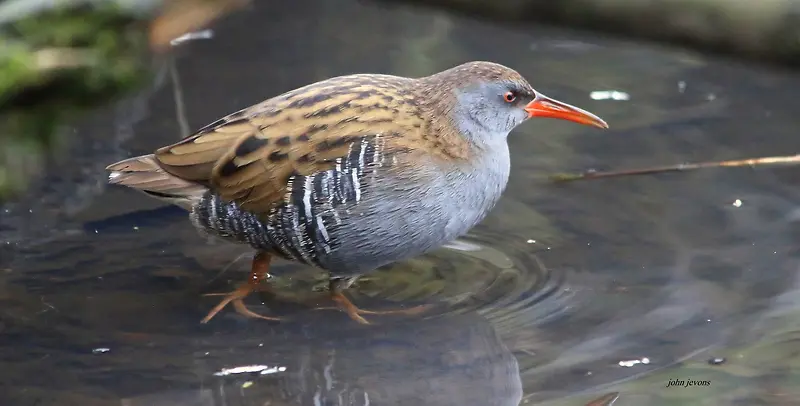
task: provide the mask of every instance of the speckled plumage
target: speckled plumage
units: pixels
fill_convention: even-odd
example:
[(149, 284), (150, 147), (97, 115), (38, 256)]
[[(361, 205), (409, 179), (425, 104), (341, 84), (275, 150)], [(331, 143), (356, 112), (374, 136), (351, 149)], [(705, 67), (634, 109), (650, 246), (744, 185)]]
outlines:
[[(205, 232), (254, 247), (258, 251), (313, 265), (329, 271), (335, 277), (358, 275), (388, 263), (419, 255), (461, 236), (484, 218), (500, 197), (508, 179), (510, 164), (506, 135), (532, 114), (524, 110), (539, 96), (518, 73), (501, 65), (475, 61), (424, 78), (415, 79), (384, 75), (360, 74), (333, 78), (296, 89), (219, 119), (178, 143), (158, 149), (154, 154), (131, 158), (109, 166), (111, 183), (128, 186), (187, 208), (194, 225)], [(504, 89), (514, 89), (514, 100), (501, 101)]]

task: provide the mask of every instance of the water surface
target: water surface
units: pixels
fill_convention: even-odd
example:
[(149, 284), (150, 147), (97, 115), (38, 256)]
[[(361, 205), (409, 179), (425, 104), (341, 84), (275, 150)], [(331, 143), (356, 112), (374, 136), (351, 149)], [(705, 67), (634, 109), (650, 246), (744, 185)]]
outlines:
[[(692, 53), (542, 27), (491, 25), (417, 8), (376, 6), (366, 2), (301, 0), (277, 4), (262, 2), (215, 25), (214, 38), (181, 45), (174, 60), (163, 64), (154, 88), (98, 113), (71, 129), (73, 147), (23, 199), (0, 210), (0, 405), (515, 405), (522, 404), (581, 405), (610, 390), (622, 393), (616, 405), (669, 404), (794, 404), (800, 397), (796, 352), (790, 342), (799, 332), (796, 168), (708, 170), (682, 174), (555, 184), (545, 178), (553, 172), (634, 167), (690, 161), (790, 154), (800, 150), (795, 100), (800, 81), (792, 74), (711, 59)], [(359, 305), (376, 308), (425, 303), (436, 306), (420, 318), (374, 317), (375, 326), (359, 326), (337, 311), (308, 309), (325, 275), (287, 262), (276, 266), (275, 284), (301, 303), (249, 300), (253, 310), (290, 317), (282, 324), (242, 319), (228, 308), (205, 326), (198, 322), (217, 301), (201, 294), (228, 290), (245, 279), (251, 253), (246, 248), (207, 241), (195, 232), (182, 212), (126, 189), (105, 187), (105, 165), (174, 142), (185, 132), (270, 96), (326, 77), (357, 72), (426, 75), (469, 60), (493, 60), (516, 68), (545, 94), (597, 113), (612, 125), (608, 132), (546, 119), (524, 125), (510, 137), (513, 171), (506, 194), (492, 214), (459, 245), (383, 269), (361, 280), (349, 293)], [(709, 387), (665, 388), (669, 379), (709, 380)], [(630, 100), (593, 100), (592, 91), (626, 92)], [(706, 363), (711, 357), (725, 358), (721, 366)]]

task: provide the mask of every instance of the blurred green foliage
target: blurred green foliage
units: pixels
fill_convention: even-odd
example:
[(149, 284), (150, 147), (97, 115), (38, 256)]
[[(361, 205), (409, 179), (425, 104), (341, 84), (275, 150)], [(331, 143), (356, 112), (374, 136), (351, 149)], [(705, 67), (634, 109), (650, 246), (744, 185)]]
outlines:
[(57, 129), (68, 119), (137, 88), (148, 80), (151, 72), (148, 44), (146, 16), (112, 2), (93, 3), (70, 4), (54, 9), (44, 9), (13, 21), (0, 24), (0, 202), (22, 190), (29, 178), (41, 168), (45, 156), (58, 147)]

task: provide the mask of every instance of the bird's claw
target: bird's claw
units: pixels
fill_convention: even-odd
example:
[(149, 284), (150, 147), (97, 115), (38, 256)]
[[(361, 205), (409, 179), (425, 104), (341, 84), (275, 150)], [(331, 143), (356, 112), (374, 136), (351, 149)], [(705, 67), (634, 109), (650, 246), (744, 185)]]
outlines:
[(272, 317), (261, 315), (250, 310), (246, 306), (243, 301), (244, 298), (257, 289), (251, 284), (246, 284), (229, 293), (210, 293), (202, 295), (204, 296), (225, 296), (225, 298), (218, 303), (200, 322), (204, 324), (211, 320), (214, 316), (230, 303), (232, 304), (236, 312), (246, 317), (257, 318), (274, 321), (280, 321), (281, 319), (277, 317)]

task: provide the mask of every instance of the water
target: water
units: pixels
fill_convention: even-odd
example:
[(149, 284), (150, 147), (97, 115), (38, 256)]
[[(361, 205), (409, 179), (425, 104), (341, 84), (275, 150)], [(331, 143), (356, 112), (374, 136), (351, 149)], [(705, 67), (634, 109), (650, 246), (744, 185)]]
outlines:
[[(797, 383), (800, 360), (792, 343), (800, 331), (796, 192), (797, 168), (703, 170), (689, 173), (554, 184), (545, 178), (554, 172), (627, 168), (692, 161), (792, 154), (800, 149), (795, 130), (800, 122), (793, 106), (800, 82), (794, 75), (680, 51), (543, 27), (491, 25), (416, 8), (376, 6), (365, 2), (300, 0), (278, 4), (261, 3), (216, 25), (213, 38), (182, 44), (174, 65), (164, 64), (154, 89), (98, 113), (72, 129), (73, 147), (21, 201), (0, 209), (0, 405), (516, 405), (520, 404), (581, 405), (612, 390), (621, 393), (615, 405), (787, 405), (800, 400)], [(475, 58), (496, 61), (516, 68), (545, 94), (592, 111), (608, 121), (612, 130), (601, 131), (549, 119), (528, 123), (511, 135), (513, 171), (506, 194), (490, 217), (456, 246), (381, 270), (363, 279), (348, 294), (361, 306), (380, 309), (428, 302), (435, 306), (421, 317), (371, 316), (374, 326), (358, 326), (337, 310), (311, 310), (302, 303), (248, 300), (253, 310), (289, 318), (281, 324), (242, 319), (229, 308), (204, 326), (198, 322), (217, 301), (201, 294), (227, 290), (245, 279), (251, 253), (246, 248), (205, 241), (192, 229), (184, 213), (126, 189), (105, 187), (105, 166), (126, 156), (150, 152), (221, 116), (281, 92), (334, 75), (363, 71), (423, 76)], [(324, 276), (305, 267), (284, 263), (276, 266), (275, 285), (296, 302), (313, 301)], [(709, 380), (707, 387), (665, 387), (672, 380)], [(620, 100), (593, 100), (595, 91), (617, 91)], [(706, 362), (713, 357), (725, 359), (719, 366)]]

